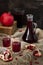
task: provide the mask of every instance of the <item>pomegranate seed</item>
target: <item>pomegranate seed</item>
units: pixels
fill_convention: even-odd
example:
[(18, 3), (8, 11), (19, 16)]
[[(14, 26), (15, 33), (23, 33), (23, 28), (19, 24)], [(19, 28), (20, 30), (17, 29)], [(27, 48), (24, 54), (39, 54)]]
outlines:
[(33, 58), (36, 60), (37, 60), (37, 58)]
[(30, 61), (30, 65), (32, 65), (32, 61)]
[(18, 60), (18, 58), (14, 58), (17, 60)]
[(21, 53), (19, 56), (23, 56)]
[(19, 30), (19, 32), (22, 32), (22, 30)]
[(35, 64), (39, 64), (39, 62), (35, 62)]

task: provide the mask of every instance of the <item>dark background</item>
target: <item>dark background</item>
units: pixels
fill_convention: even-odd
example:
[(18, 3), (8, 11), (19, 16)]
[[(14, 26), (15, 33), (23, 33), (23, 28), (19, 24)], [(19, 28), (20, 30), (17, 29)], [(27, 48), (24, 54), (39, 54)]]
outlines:
[[(40, 17), (39, 18), (43, 16), (43, 0), (0, 0), (0, 15), (2, 12), (9, 11), (10, 11), (14, 9), (15, 8), (20, 8), (24, 9), (29, 13), (34, 13), (32, 14), (36, 15), (36, 17)], [(36, 14), (37, 12), (37, 15)]]
[(0, 0), (0, 16), (3, 12), (7, 11), (6, 12), (8, 11), (8, 6), (9, 0)]
[(17, 9), (21, 8), (21, 9), (26, 11), (28, 13), (32, 13), (34, 16), (34, 21), (38, 22), (39, 25), (41, 25), (39, 23), (41, 23), (37, 21), (43, 21), (43, 0), (0, 0), (0, 15), (4, 12), (8, 12), (8, 11), (12, 12), (12, 10), (16, 9), (14, 8), (19, 8)]

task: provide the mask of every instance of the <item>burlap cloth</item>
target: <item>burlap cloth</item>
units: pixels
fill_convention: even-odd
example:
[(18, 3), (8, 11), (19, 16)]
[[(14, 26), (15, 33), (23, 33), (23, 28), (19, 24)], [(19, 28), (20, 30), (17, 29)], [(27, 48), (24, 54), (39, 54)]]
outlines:
[[(30, 51), (28, 51), (24, 49), (23, 49), (18, 53), (17, 54), (12, 51), (11, 46), (9, 49), (11, 52), (13, 59), (12, 61), (6, 62), (5, 62), (0, 59), (0, 65), (30, 65), (32, 62), (32, 65), (43, 65), (43, 30), (40, 30), (39, 27), (36, 31), (36, 32), (38, 36), (38, 43), (32, 43), (34, 44), (39, 48), (42, 54), (42, 57), (37, 58), (32, 56), (32, 52), (31, 54)], [(21, 39), (22, 35), (24, 34), (25, 28), (24, 28), (17, 30), (15, 34), (11, 36), (11, 41), (13, 37), (13, 39), (18, 38), (19, 38), (19, 39), (21, 42), (21, 48), (23, 48), (25, 44), (29, 44), (30, 43), (23, 42)], [(1, 36), (0, 37), (0, 46), (3, 46), (2, 41), (2, 39), (3, 35)], [(24, 32), (19, 31), (22, 30)], [(32, 61), (31, 63), (29, 62)], [(5, 36), (6, 35), (4, 35), (4, 36)]]

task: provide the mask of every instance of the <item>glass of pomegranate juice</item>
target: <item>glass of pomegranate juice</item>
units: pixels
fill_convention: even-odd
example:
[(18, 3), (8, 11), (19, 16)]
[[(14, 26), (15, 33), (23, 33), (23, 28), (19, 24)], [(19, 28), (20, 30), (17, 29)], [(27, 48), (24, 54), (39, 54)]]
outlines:
[(21, 49), (21, 42), (16, 41), (18, 42), (14, 41), (12, 44), (12, 48), (13, 52), (19, 52)]
[(11, 42), (11, 39), (9, 37), (5, 37), (4, 39), (3, 37), (3, 46), (5, 47), (9, 47)]

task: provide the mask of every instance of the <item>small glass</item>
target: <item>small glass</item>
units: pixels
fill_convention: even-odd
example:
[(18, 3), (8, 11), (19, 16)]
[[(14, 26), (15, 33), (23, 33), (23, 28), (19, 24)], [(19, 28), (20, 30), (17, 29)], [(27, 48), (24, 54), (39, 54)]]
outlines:
[(12, 44), (12, 48), (13, 52), (19, 52), (21, 49), (21, 42), (16, 41), (18, 42), (14, 41)]
[(11, 42), (11, 39), (8, 37), (4, 37), (3, 40), (3, 46), (5, 47), (9, 47)]

